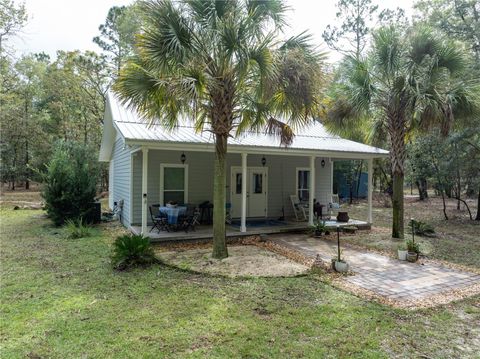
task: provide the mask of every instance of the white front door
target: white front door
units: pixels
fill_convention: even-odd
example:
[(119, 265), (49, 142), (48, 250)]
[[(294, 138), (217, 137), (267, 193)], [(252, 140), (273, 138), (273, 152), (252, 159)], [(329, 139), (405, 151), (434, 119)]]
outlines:
[[(247, 217), (267, 217), (267, 173), (268, 168), (260, 167), (249, 167), (247, 170)], [(231, 172), (231, 194), (230, 192), (232, 206), (231, 211), (232, 218), (237, 218), (241, 217), (242, 189), (242, 169), (239, 167), (232, 167)]]

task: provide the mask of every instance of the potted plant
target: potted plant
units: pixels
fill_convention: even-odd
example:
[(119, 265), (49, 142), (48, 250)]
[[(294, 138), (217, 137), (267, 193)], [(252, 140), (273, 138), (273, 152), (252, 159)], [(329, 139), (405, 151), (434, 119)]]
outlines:
[(408, 260), (407, 259), (407, 254), (408, 252), (406, 244), (402, 244), (398, 246), (398, 259), (404, 261)]
[(342, 258), (340, 246), (340, 229), (338, 225), (337, 226), (337, 256), (335, 260), (335, 271), (343, 273), (348, 271), (349, 267), (348, 263)]
[(314, 237), (321, 237), (322, 235), (322, 234), (326, 232), (326, 226), (324, 220), (323, 222), (317, 221), (317, 223), (313, 226), (312, 231), (314, 235)]
[(418, 256), (420, 252), (419, 244), (417, 242), (416, 244), (414, 240), (409, 240), (406, 242), (407, 248), (407, 261), (411, 262), (415, 262), (418, 260)]

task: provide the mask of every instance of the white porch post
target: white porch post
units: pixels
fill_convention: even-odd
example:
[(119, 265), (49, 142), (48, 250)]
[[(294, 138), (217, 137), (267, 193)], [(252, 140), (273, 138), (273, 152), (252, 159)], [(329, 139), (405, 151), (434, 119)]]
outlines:
[(240, 231), (242, 232), (246, 232), (246, 226), (247, 204), (247, 153), (241, 153), (242, 161), (242, 186), (241, 217), (241, 222)]
[(314, 223), (314, 207), (315, 185), (315, 156), (311, 156), (310, 159), (310, 178), (309, 199), (309, 225), (313, 225)]
[(148, 200), (147, 196), (148, 174), (148, 148), (142, 148), (142, 227), (141, 231), (142, 235), (147, 235), (147, 212)]
[(373, 183), (373, 159), (368, 159), (368, 216), (367, 220), (371, 225), (372, 221), (372, 203)]

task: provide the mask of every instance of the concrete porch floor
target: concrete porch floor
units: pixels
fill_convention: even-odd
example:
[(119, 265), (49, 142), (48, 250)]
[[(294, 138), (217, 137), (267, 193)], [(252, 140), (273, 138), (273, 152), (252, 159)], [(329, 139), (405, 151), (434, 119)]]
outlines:
[[(308, 229), (309, 225), (306, 221), (301, 222), (286, 220), (284, 224), (267, 226), (255, 226), (247, 227), (247, 232), (240, 232), (239, 226), (227, 225), (227, 237), (239, 237), (263, 234), (270, 234), (292, 232), (296, 232)], [(151, 238), (152, 242), (175, 241), (206, 239), (211, 238), (213, 234), (213, 230), (211, 225), (202, 225), (196, 226), (196, 230), (187, 232), (181, 230), (173, 232), (162, 231), (158, 232), (155, 228), (153, 231), (147, 233), (148, 237)], [(351, 219), (347, 222), (338, 222), (335, 220), (325, 220), (326, 227), (332, 229), (336, 228), (337, 224), (341, 227), (350, 226), (355, 226), (361, 229), (369, 229), (371, 225), (364, 221)], [(137, 234), (141, 234), (141, 226), (131, 226), (130, 228), (133, 233)], [(149, 225), (148, 230), (152, 227)]]

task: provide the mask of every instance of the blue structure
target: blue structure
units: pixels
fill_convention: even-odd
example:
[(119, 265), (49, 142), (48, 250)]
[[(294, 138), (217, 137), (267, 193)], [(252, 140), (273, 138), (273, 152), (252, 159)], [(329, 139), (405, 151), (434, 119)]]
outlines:
[[(334, 170), (333, 183), (334, 193), (338, 193), (339, 197), (342, 199), (348, 199), (350, 196), (350, 185), (348, 181), (347, 176), (343, 171), (338, 170)], [(368, 193), (368, 175), (366, 172), (362, 172), (360, 178), (360, 185), (358, 185), (358, 176), (354, 176), (356, 177), (354, 181), (352, 194), (353, 198), (366, 198)], [(356, 192), (358, 188), (358, 193)]]

